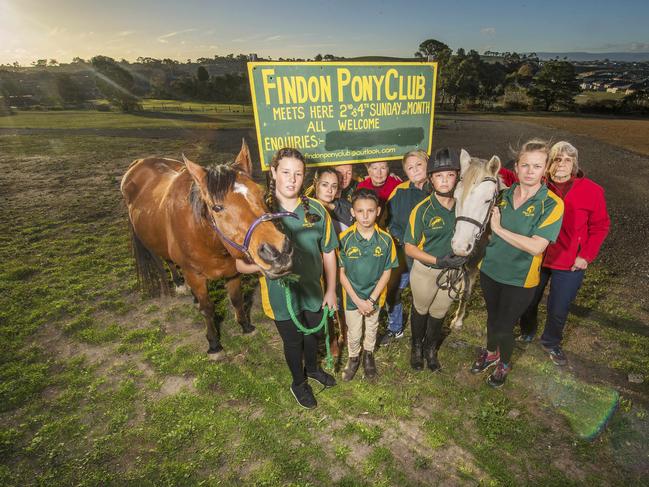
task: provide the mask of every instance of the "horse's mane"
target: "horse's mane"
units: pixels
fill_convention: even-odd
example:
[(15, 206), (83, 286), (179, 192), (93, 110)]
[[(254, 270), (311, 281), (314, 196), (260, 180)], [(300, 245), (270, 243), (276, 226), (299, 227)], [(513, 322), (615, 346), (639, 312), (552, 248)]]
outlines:
[(463, 188), (462, 197), (462, 203), (466, 199), (470, 192), (471, 188), (480, 183), (488, 173), (486, 168), (488, 160), (472, 157), (471, 162), (467, 170), (462, 175)]
[[(214, 201), (222, 201), (228, 193), (233, 189), (236, 179), (238, 171), (231, 166), (226, 164), (219, 165), (206, 168), (207, 177), (206, 182), (207, 190)], [(189, 195), (189, 200), (194, 216), (197, 220), (201, 219), (205, 214), (206, 204), (202, 197), (197, 184), (193, 181)]]

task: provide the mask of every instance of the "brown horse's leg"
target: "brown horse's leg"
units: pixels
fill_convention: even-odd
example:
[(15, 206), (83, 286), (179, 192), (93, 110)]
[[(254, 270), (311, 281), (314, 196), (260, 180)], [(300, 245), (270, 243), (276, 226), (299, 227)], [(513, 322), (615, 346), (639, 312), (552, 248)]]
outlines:
[(339, 341), (339, 335), (336, 330), (335, 319), (328, 319), (326, 325), (329, 331), (329, 341), (331, 353), (334, 359), (339, 358), (341, 353), (341, 349)]
[(246, 312), (243, 294), (241, 288), (241, 276), (237, 274), (237, 276), (227, 279), (225, 285), (232, 305), (235, 311), (236, 319), (242, 329), (243, 333), (250, 333), (255, 331), (255, 326), (251, 324)]
[(209, 345), (208, 353), (211, 354), (221, 352), (223, 349), (220, 342), (220, 324), (215, 324), (214, 313), (215, 307), (209, 297), (207, 283), (207, 279), (192, 272), (183, 271), (187, 283), (191, 288), (196, 299), (198, 300), (199, 308), (205, 319), (206, 327), (206, 335)]

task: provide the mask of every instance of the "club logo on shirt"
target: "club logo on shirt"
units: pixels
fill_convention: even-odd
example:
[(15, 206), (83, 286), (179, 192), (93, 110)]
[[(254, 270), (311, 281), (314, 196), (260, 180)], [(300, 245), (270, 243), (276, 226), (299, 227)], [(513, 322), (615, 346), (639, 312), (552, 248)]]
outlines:
[(313, 224), (315, 223), (307, 221), (305, 217), (305, 219), (302, 225), (303, 228), (311, 228), (315, 225)]
[(503, 209), (507, 206), (507, 201), (503, 199), (497, 203), (497, 206)]
[(381, 247), (377, 246), (378, 247), (375, 247), (373, 255), (376, 257), (381, 257), (384, 255), (382, 250)]
[(346, 250), (346, 256), (349, 258), (357, 258), (361, 256), (361, 252), (359, 248), (355, 246), (353, 246)]
[(534, 205), (530, 205), (523, 211), (523, 215), (527, 217), (533, 217), (535, 213), (535, 207)]
[(435, 217), (431, 219), (429, 223), (429, 227), (432, 229), (438, 229), (443, 227), (444, 225), (444, 220), (439, 216), (435, 216)]

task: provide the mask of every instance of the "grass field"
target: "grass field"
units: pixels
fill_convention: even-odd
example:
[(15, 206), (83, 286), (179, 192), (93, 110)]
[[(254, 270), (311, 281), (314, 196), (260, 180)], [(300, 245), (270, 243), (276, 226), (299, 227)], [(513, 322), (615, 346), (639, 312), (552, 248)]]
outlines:
[(614, 93), (595, 91), (585, 91), (580, 94), (575, 96), (575, 102), (578, 104), (584, 104), (590, 101), (615, 100), (619, 100), (623, 99), (626, 95), (622, 92)]
[(87, 110), (79, 111), (19, 111), (10, 116), (0, 117), (0, 128), (46, 128), (69, 129), (148, 129), (152, 128), (181, 129), (199, 128), (204, 129), (245, 128), (253, 126), (254, 122), (251, 112), (222, 111), (216, 112), (190, 111), (162, 111), (156, 112), (148, 110), (127, 114), (119, 112), (103, 112)]
[[(217, 285), (211, 291), (227, 318), (223, 327), (226, 356), (220, 361), (209, 360), (201, 317), (189, 297), (143, 299), (137, 291), (133, 265), (129, 253), (125, 211), (119, 195), (119, 179), (132, 159), (148, 154), (185, 154), (196, 160), (225, 160), (231, 157), (199, 142), (61, 135), (53, 137), (0, 135), (0, 183), (3, 207), (0, 223), (0, 331), (0, 485), (429, 485), (640, 485), (647, 476), (647, 388), (622, 396), (618, 409), (604, 432), (593, 441), (583, 440), (604, 416), (620, 379), (633, 372), (649, 378), (649, 341), (638, 304), (624, 300), (621, 279), (600, 266), (590, 269), (577, 304), (589, 313), (571, 316), (566, 345), (573, 367), (558, 371), (536, 344), (517, 352), (511, 380), (503, 390), (492, 390), (467, 371), (476, 347), (484, 342), (484, 312), (477, 292), (463, 330), (448, 337), (440, 355), (445, 370), (437, 375), (409, 370), (407, 338), (377, 352), (380, 379), (373, 385), (361, 379), (318, 393), (319, 408), (307, 412), (298, 408), (288, 391), (289, 377), (277, 333), (255, 303), (251, 316), (259, 331), (255, 336), (242, 336)], [(246, 289), (256, 293), (257, 281), (248, 279)], [(50, 119), (33, 122), (45, 127)]]

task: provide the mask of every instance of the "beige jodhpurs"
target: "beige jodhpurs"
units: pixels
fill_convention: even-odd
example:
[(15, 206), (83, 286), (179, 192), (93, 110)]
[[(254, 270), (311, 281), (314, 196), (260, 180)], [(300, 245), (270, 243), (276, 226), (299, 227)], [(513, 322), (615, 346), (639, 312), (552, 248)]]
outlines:
[(373, 352), (375, 345), (378, 327), (379, 311), (377, 308), (370, 316), (365, 317), (357, 310), (345, 310), (345, 319), (347, 327), (348, 357), (358, 357), (361, 350), (361, 340), (363, 336), (363, 319), (365, 322), (365, 331), (363, 343), (363, 349), (368, 352)]
[(449, 295), (448, 291), (440, 290), (437, 285), (437, 277), (441, 273), (441, 269), (435, 269), (427, 266), (416, 260), (414, 260), (410, 275), (410, 282), (413, 300), (413, 306), (420, 315), (428, 315), (439, 319), (444, 318), (453, 301)]

